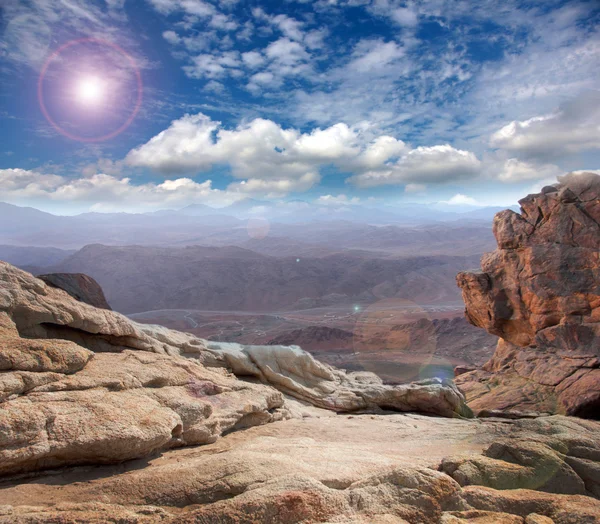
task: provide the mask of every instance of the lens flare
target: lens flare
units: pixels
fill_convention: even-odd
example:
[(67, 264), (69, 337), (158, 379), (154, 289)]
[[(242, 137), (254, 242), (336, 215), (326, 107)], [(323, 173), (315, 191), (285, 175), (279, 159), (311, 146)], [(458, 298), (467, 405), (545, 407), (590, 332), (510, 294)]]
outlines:
[(76, 99), (81, 103), (85, 105), (97, 105), (102, 99), (104, 95), (104, 86), (102, 82), (99, 78), (92, 76), (80, 79), (76, 86)]
[(140, 109), (142, 98), (142, 81), (140, 72), (134, 59), (118, 45), (98, 38), (84, 38), (67, 42), (52, 53), (43, 65), (38, 81), (38, 99), (41, 111), (47, 120), (57, 132), (73, 140), (84, 142), (99, 142), (111, 139), (123, 132), (132, 122)]

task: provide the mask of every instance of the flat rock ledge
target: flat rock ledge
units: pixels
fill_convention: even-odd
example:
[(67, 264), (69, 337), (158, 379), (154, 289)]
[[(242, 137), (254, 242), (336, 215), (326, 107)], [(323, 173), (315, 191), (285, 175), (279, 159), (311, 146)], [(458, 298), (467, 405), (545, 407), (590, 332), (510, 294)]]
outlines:
[(7, 478), (0, 485), (0, 523), (74, 522), (177, 523), (423, 523), (455, 524), (460, 523), (571, 524), (598, 523), (600, 475), (600, 423), (559, 416), (522, 420), (436, 418), (410, 414), (393, 414), (386, 416), (354, 415), (350, 416), (315, 410), (310, 417), (288, 419), (229, 434), (209, 445), (171, 450), (147, 461), (133, 461), (121, 465), (69, 468), (42, 473), (34, 479)]
[(559, 176), (559, 183), (520, 200), (521, 214), (509, 210), (496, 214), (493, 226), (499, 249), (482, 257), (481, 272), (462, 272), (456, 277), (466, 305), (465, 315), (471, 323), (501, 337), (494, 355), (481, 369), (458, 374), (456, 381), (473, 411), (508, 410), (524, 412), (555, 413), (600, 419), (600, 176), (592, 173)]

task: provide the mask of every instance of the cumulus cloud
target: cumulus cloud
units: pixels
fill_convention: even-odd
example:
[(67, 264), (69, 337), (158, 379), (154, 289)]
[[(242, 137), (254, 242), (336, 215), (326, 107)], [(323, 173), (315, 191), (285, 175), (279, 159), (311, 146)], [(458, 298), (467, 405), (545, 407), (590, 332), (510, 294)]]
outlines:
[(478, 205), (477, 201), (473, 198), (463, 194), (458, 193), (446, 201), (443, 201), (443, 203), (451, 205)]
[(562, 171), (558, 166), (551, 164), (537, 164), (533, 162), (529, 162), (521, 161), (516, 158), (512, 158), (505, 161), (497, 178), (504, 182), (517, 182), (529, 180), (552, 178), (558, 176)]
[(14, 169), (4, 169), (0, 170), (0, 196), (5, 195), (9, 195), (26, 196), (32, 194), (36, 194), (54, 190), (62, 184), (63, 178), (54, 174), (43, 175), (33, 171), (16, 168)]
[(224, 190), (213, 189), (211, 180), (197, 182), (189, 178), (181, 178), (166, 180), (160, 183), (150, 183), (134, 184), (130, 178), (121, 178), (101, 173), (92, 176), (74, 179), (57, 175), (19, 169), (0, 169), (0, 200), (17, 203), (24, 203), (35, 201), (75, 202), (86, 205), (90, 208), (109, 210), (144, 210), (157, 209), (167, 206), (181, 207), (195, 202), (202, 202), (215, 205), (225, 205), (244, 197), (243, 193), (237, 192), (236, 188)]
[(563, 106), (557, 111), (548, 115), (539, 116), (522, 121), (513, 121), (501, 128), (491, 136), (490, 145), (521, 156), (526, 158), (531, 157), (551, 158), (593, 149), (600, 149), (600, 91), (591, 91), (576, 98)]
[(361, 40), (353, 52), (354, 58), (348, 65), (348, 69), (357, 73), (368, 73), (372, 75), (383, 72), (386, 73), (386, 68), (391, 64), (401, 59), (405, 56), (405, 50), (393, 41), (385, 42), (382, 40)]
[(254, 68), (259, 67), (265, 63), (265, 59), (261, 53), (256, 51), (250, 51), (248, 52), (242, 53), (242, 59), (245, 65), (250, 68)]
[(318, 182), (317, 175), (321, 167), (333, 165), (342, 171), (353, 173), (349, 181), (360, 187), (395, 184), (417, 184), (438, 183), (477, 176), (482, 164), (473, 153), (444, 145), (412, 149), (403, 141), (387, 135), (373, 135), (368, 126), (350, 127), (342, 122), (323, 129), (317, 128), (304, 134), (295, 129), (285, 129), (271, 120), (257, 119), (243, 123), (232, 129), (227, 129), (202, 113), (185, 116), (172, 122), (169, 127), (144, 144), (130, 151), (125, 160), (128, 165), (149, 168), (162, 173), (180, 173), (206, 171), (217, 165), (229, 166), (233, 177), (246, 180), (246, 184), (237, 184), (236, 189), (247, 191), (260, 187), (259, 180), (270, 181), (272, 185), (262, 185), (267, 192), (279, 192), (272, 182), (277, 180), (280, 188), (287, 188), (291, 191), (305, 190)]
[(189, 77), (198, 79), (205, 78), (211, 79), (220, 78), (228, 74), (235, 74), (240, 64), (239, 53), (235, 51), (229, 51), (217, 55), (211, 54), (200, 54), (191, 58), (192, 65), (184, 66), (183, 69)]
[(391, 137), (381, 137), (371, 144), (363, 145), (359, 131), (344, 124), (337, 124), (325, 129), (316, 129), (309, 133), (301, 133), (294, 129), (285, 129), (270, 120), (258, 119), (242, 124), (231, 130), (225, 129), (220, 124), (201, 114), (188, 115), (172, 122), (171, 126), (128, 154), (126, 160), (130, 165), (148, 167), (160, 172), (183, 172), (208, 170), (215, 164), (229, 164), (236, 178), (275, 178), (283, 176), (302, 176), (323, 164), (334, 163), (350, 164), (354, 161), (366, 165), (385, 160), (386, 156), (404, 147), (404, 143)]
[(253, 194), (268, 198), (275, 198), (282, 197), (293, 192), (305, 192), (320, 181), (320, 174), (313, 172), (308, 172), (296, 179), (291, 178), (269, 179), (269, 180), (253, 178), (233, 183), (228, 186), (228, 190), (244, 194)]
[(390, 165), (386, 165), (377, 170), (373, 170), (350, 177), (349, 182), (361, 187), (371, 187), (383, 185), (390, 185), (412, 183), (420, 184), (435, 183), (441, 183), (477, 177), (481, 170), (481, 161), (471, 152), (457, 149), (447, 144), (428, 147), (419, 147), (409, 151), (396, 162)]

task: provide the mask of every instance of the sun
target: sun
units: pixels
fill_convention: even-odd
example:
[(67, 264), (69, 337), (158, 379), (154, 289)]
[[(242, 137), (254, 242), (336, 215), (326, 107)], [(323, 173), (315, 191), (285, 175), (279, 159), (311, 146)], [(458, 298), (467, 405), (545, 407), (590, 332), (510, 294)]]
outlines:
[(81, 78), (76, 86), (76, 97), (79, 102), (85, 105), (96, 105), (102, 100), (104, 93), (104, 86), (102, 81), (98, 77), (92, 76)]

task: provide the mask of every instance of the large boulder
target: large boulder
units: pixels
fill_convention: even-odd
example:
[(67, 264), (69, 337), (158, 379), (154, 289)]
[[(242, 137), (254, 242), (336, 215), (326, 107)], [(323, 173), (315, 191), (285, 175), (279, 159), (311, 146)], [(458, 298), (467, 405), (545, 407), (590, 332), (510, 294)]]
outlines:
[(600, 418), (600, 176), (591, 173), (560, 176), (558, 184), (544, 188), (541, 193), (528, 196), (520, 201), (521, 214), (508, 210), (497, 214), (494, 220), (494, 231), (499, 249), (482, 257), (482, 271), (460, 273), (457, 278), (466, 306), (465, 316), (473, 324), (501, 337), (494, 355), (481, 369), (460, 375), (456, 381), (466, 394), (470, 406), (476, 410), (520, 410), (556, 413)]
[(87, 275), (80, 273), (52, 273), (50, 274), (44, 274), (37, 277), (45, 282), (49, 285), (63, 290), (76, 299), (83, 302), (98, 308), (107, 309), (111, 309), (106, 299), (103, 291), (101, 287), (94, 279)]

